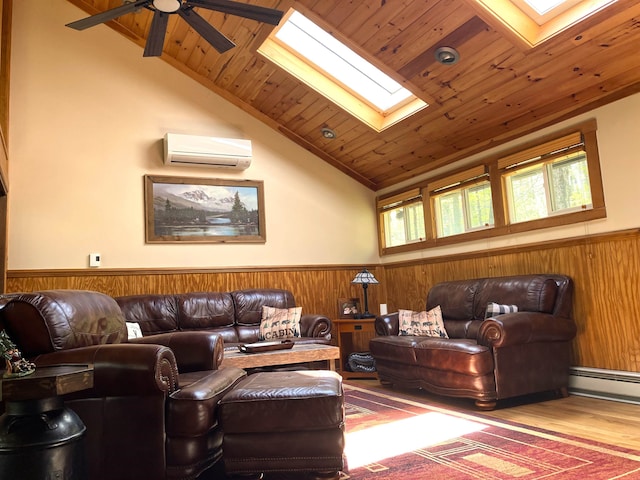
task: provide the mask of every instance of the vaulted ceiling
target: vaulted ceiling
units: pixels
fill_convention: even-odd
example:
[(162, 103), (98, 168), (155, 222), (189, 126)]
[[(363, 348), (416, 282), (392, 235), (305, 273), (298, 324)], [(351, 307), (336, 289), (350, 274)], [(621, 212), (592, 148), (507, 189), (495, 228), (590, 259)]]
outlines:
[[(559, 121), (640, 91), (640, 1), (620, 0), (533, 47), (481, 7), (479, 0), (240, 0), (247, 3), (283, 10), (293, 7), (318, 18), (355, 49), (365, 53), (430, 106), (379, 133), (256, 53), (256, 49), (274, 27), (255, 21), (198, 8), (198, 13), (237, 45), (221, 55), (177, 16), (171, 14), (162, 59), (374, 191), (428, 172)], [(143, 47), (151, 22), (152, 12), (142, 9), (106, 24)], [(122, 5), (122, 0), (67, 0), (91, 15)], [(444, 66), (435, 60), (434, 51), (439, 46), (454, 47), (460, 54), (459, 63)], [(325, 126), (337, 132), (337, 139), (326, 139), (320, 131)]]

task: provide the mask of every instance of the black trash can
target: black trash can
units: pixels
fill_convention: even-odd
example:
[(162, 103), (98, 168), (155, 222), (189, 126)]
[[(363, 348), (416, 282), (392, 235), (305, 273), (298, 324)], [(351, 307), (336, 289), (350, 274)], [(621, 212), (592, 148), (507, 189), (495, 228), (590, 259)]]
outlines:
[(61, 398), (56, 397), (31, 401), (5, 402), (6, 411), (0, 418), (0, 478), (27, 480), (86, 480), (88, 476), (86, 467), (83, 442), (86, 428), (76, 413), (65, 407)]

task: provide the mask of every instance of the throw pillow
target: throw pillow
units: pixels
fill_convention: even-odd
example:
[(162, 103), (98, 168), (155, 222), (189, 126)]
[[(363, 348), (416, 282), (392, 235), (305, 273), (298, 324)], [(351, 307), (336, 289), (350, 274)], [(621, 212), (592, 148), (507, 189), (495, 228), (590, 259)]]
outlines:
[(513, 313), (518, 311), (518, 307), (515, 305), (506, 305), (500, 304), (493, 302), (488, 302), (485, 314), (485, 319), (489, 318), (508, 313)]
[(263, 305), (259, 336), (260, 340), (274, 341), (289, 338), (300, 337), (300, 320), (302, 307), (287, 308), (283, 309)]
[(143, 337), (143, 336), (140, 325), (138, 323), (134, 322), (126, 322), (126, 324), (128, 335), (128, 339), (140, 338)]
[(439, 305), (428, 311), (415, 312), (410, 310), (399, 310), (399, 335), (420, 336), (427, 336), (445, 338), (449, 338), (444, 325), (440, 306)]

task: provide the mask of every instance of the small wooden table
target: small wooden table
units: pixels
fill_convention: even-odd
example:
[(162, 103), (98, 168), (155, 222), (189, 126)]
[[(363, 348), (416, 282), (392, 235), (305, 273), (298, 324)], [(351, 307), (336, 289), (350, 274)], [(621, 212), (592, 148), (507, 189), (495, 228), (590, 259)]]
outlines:
[(93, 387), (93, 366), (85, 364), (64, 365), (37, 367), (34, 373), (21, 377), (0, 378), (0, 400), (11, 402), (46, 399), (52, 397), (58, 397), (65, 394), (87, 389)]
[(377, 378), (376, 372), (353, 372), (346, 370), (346, 363), (350, 353), (369, 351), (369, 339), (376, 337), (374, 322), (376, 318), (355, 319), (349, 318), (347, 319), (335, 319), (331, 322), (336, 325), (338, 346), (340, 350), (340, 372), (344, 378), (366, 378), (373, 379)]
[(335, 361), (340, 355), (338, 347), (322, 344), (295, 344), (291, 349), (275, 350), (257, 353), (243, 353), (236, 349), (232, 350), (225, 350), (221, 367), (233, 366), (244, 369), (271, 366), (285, 365), (318, 361), (329, 361), (329, 370), (335, 370)]

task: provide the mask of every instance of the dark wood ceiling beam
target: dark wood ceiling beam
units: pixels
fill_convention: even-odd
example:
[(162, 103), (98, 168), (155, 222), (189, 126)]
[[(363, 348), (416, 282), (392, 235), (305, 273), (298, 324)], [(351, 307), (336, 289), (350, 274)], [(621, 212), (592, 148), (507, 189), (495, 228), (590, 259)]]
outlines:
[(442, 46), (448, 46), (454, 48), (461, 44), (465, 43), (489, 28), (484, 21), (477, 17), (472, 17), (470, 20), (450, 34), (442, 38), (439, 42), (423, 52), (398, 70), (398, 73), (406, 79), (410, 80), (436, 62), (435, 55), (435, 51)]

